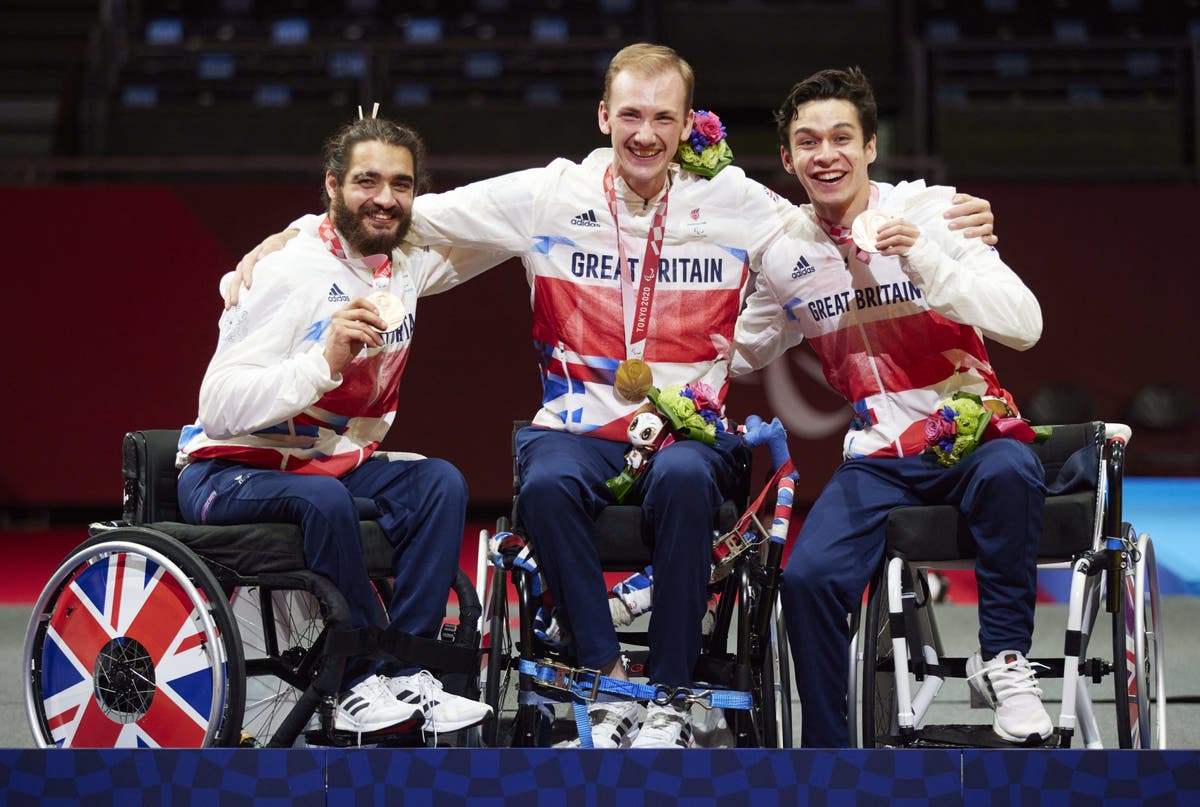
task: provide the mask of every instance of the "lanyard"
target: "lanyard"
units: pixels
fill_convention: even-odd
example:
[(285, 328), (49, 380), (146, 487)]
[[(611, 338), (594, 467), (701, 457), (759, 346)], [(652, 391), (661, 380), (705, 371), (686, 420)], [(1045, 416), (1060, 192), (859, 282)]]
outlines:
[(627, 257), (621, 233), (618, 214), (618, 205), (611, 165), (604, 174), (604, 187), (610, 211), (616, 224), (620, 274), (622, 286), (623, 314), (627, 357), (643, 359), (662, 246), (668, 202), (668, 191), (664, 193), (656, 208), (647, 238), (646, 246), (636, 285)]
[(321, 220), (318, 230), (321, 239), (332, 254), (353, 267), (365, 269), (373, 273), (373, 287), (377, 290), (386, 290), (391, 286), (392, 270), (390, 256), (382, 254), (371, 255), (360, 258), (351, 258), (347, 253), (328, 215)]

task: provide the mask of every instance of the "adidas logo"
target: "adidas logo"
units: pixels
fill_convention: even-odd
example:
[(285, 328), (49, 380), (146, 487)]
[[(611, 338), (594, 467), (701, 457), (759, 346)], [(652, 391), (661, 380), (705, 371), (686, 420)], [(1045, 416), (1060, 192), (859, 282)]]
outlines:
[(795, 279), (806, 276), (815, 272), (815, 269), (802, 254), (797, 262), (792, 272), (792, 278)]
[(594, 210), (590, 209), (589, 210), (576, 216), (571, 219), (570, 224), (575, 226), (592, 227), (599, 227)]
[(328, 302), (350, 302), (350, 297), (340, 289), (336, 283), (331, 285), (328, 296)]

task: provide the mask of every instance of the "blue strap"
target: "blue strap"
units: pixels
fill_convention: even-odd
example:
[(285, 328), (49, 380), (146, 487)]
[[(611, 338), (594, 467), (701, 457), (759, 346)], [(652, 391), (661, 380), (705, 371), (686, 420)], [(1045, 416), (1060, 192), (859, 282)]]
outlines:
[(573, 711), (581, 748), (590, 749), (594, 747), (591, 726), (590, 717), (587, 705), (582, 699), (575, 699), (573, 703)]
[(521, 674), (530, 676), (548, 686), (569, 692), (575, 701), (586, 703), (594, 701), (599, 693), (618, 696), (624, 699), (650, 701), (664, 705), (678, 700), (704, 702), (712, 708), (749, 710), (753, 703), (751, 693), (733, 690), (704, 688), (697, 691), (687, 687), (669, 687), (638, 683), (600, 675), (595, 671), (549, 666), (525, 659), (519, 659), (517, 668)]

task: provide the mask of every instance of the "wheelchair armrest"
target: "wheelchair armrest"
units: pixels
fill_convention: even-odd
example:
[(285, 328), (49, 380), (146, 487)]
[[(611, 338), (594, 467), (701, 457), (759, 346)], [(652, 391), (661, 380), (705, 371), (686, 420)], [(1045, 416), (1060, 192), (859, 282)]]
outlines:
[(175, 463), (180, 433), (178, 429), (132, 431), (124, 436), (122, 454), (122, 472), (124, 488), (123, 519), (135, 524), (164, 521), (179, 521), (177, 490), (178, 473)]

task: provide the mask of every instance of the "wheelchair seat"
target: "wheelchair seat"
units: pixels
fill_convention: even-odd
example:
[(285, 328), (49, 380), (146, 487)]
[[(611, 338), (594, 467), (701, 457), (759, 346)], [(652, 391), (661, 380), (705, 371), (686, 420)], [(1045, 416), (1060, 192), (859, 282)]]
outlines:
[[(25, 683), (27, 713), (37, 745), (112, 746), (293, 745), (303, 732), (309, 744), (344, 745), (357, 743), (355, 736), (332, 729), (336, 691), (349, 656), (383, 653), (441, 671), (447, 692), (478, 698), (480, 605), (473, 586), (461, 570), (452, 588), (459, 602), (459, 625), (445, 625), (438, 640), (370, 629), (352, 630), (344, 598), (327, 578), (306, 568), (301, 528), (293, 524), (192, 525), (180, 522), (176, 491), (178, 430), (149, 430), (127, 433), (122, 446), (123, 520), (91, 525), (91, 536), (58, 567), (36, 604), (24, 647), (30, 673)], [(373, 518), (377, 515), (373, 501), (359, 498), (360, 527), (369, 574), (382, 600), (390, 600), (393, 548)], [(363, 740), (376, 744), (423, 744), (417, 720)], [(445, 739), (471, 745), (478, 729), (466, 729)], [(93, 668), (95, 697), (78, 671)]]
[[(1052, 439), (1030, 445), (1043, 465), (1048, 490), (1043, 516), (1043, 538), (1038, 551), (1039, 560), (1065, 560), (1092, 547), (1097, 513), (1097, 484), (1100, 456), (1104, 441), (1104, 423), (1087, 423), (1055, 426)], [(976, 557), (976, 546), (965, 518), (951, 505), (899, 507), (889, 515), (886, 527), (888, 549), (908, 558), (918, 558), (924, 562), (970, 561)]]
[[(194, 525), (183, 522), (178, 507), (176, 456), (179, 436), (179, 430), (146, 430), (129, 433), (123, 442), (123, 470), (124, 484), (123, 517), (126, 522), (154, 528), (177, 539), (214, 567), (219, 580), (221, 569), (233, 574), (248, 575), (303, 571), (306, 567), (303, 550), (303, 533), (297, 525), (289, 523), (260, 523), (229, 525)], [(374, 519), (378, 515), (373, 500), (356, 498), (368, 572), (373, 577), (389, 578), (394, 549)]]

